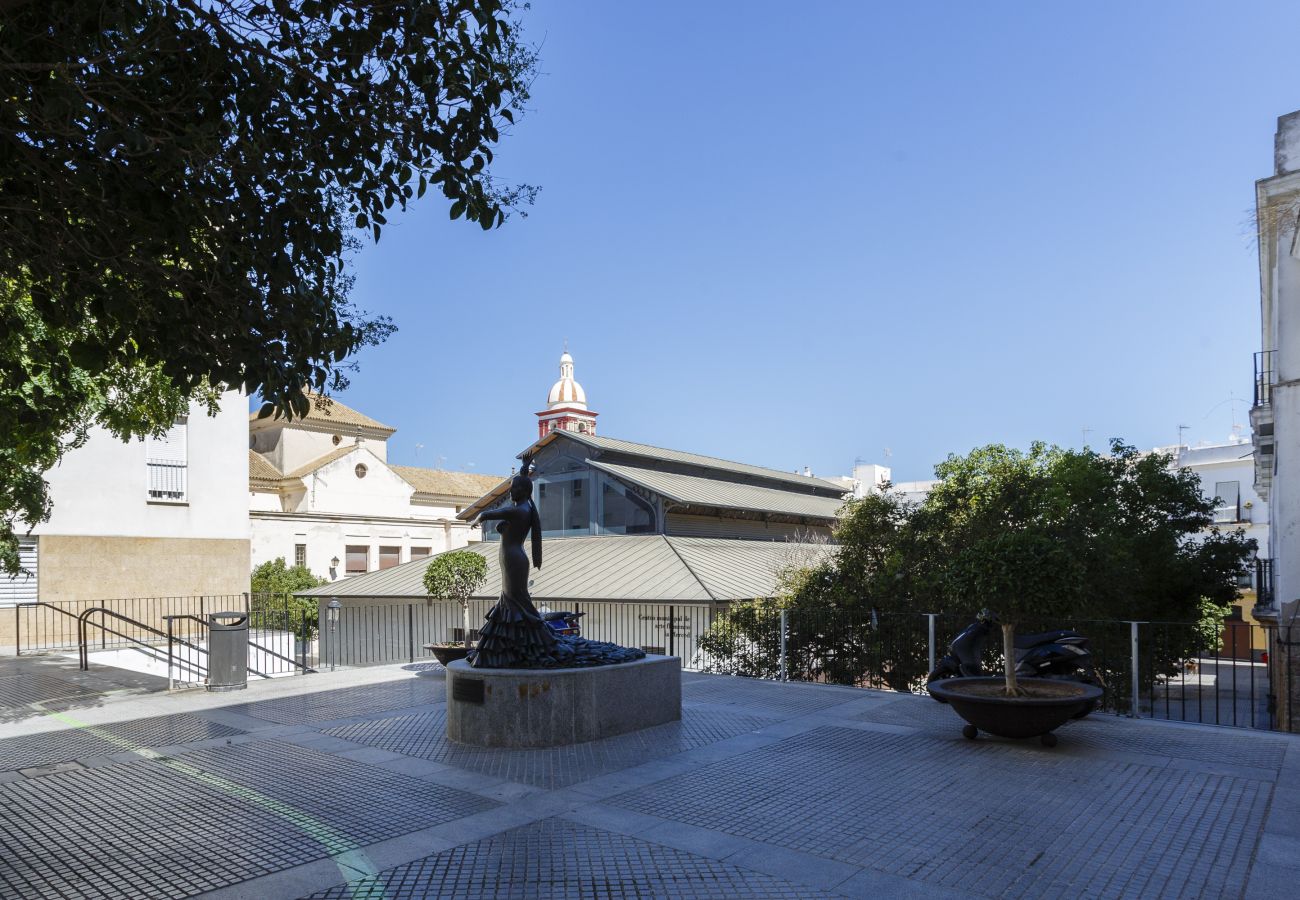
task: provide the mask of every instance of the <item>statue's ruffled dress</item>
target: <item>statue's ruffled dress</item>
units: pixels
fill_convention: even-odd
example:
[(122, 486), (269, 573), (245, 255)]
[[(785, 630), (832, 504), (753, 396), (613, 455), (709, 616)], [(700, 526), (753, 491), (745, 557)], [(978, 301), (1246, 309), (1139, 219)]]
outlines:
[[(499, 555), (503, 590), (497, 603), (486, 616), (475, 647), (468, 655), (469, 665), (479, 668), (554, 668), (595, 666), (628, 662), (646, 656), (642, 650), (584, 638), (557, 634), (544, 621), (532, 602), (528, 589), (529, 559), (523, 545), (529, 531), (538, 528), (537, 515), (529, 498), (515, 506), (483, 515), (483, 519), (502, 519), (497, 528), (502, 537)], [(540, 568), (540, 540), (534, 540), (534, 557)]]

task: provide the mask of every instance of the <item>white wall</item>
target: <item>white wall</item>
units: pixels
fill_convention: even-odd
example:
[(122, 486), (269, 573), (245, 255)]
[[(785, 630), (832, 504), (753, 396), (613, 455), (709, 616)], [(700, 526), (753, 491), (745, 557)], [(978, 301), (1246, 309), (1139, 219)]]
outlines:
[(325, 515), (254, 513), (251, 519), (251, 567), (282, 556), (290, 566), (294, 564), (295, 544), (307, 544), (307, 566), (317, 576), (331, 578), (329, 562), (336, 557), (340, 560), (335, 576), (341, 580), (345, 575), (346, 561), (345, 548), (349, 545), (369, 546), (369, 571), (379, 567), (379, 546), (396, 546), (401, 548), (401, 562), (409, 562), (411, 547), (429, 547), (433, 554), (465, 546), (472, 539), (479, 540), (479, 529), (472, 530), (460, 522), (418, 524), (407, 521), (385, 521), (379, 518), (357, 517), (334, 517)]
[(187, 426), (186, 502), (151, 502), (148, 493), (148, 472), (144, 440), (120, 441), (107, 432), (96, 428), (85, 445), (69, 453), (45, 476), (50, 485), (53, 508), (50, 520), (32, 530), (37, 535), (113, 536), (188, 538), (245, 538), (249, 536), (247, 399), (236, 390), (223, 394), (219, 414), (210, 418), (200, 407), (192, 406)]
[[(413, 487), (389, 469), (385, 463), (371, 452), (370, 445), (366, 444), (302, 477), (306, 492), (296, 510), (302, 512), (327, 512), (333, 514), (376, 517), (406, 518), (412, 515), (411, 497), (414, 493)], [(366, 467), (365, 477), (357, 477), (358, 464)]]

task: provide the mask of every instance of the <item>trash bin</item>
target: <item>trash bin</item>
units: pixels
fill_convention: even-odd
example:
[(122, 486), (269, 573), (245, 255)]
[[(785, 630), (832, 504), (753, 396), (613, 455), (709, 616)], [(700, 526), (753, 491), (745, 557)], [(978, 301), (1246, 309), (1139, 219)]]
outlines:
[(248, 615), (242, 612), (216, 612), (209, 615), (208, 681), (206, 690), (215, 692), (246, 689), (247, 683), (248, 633), (249, 628)]

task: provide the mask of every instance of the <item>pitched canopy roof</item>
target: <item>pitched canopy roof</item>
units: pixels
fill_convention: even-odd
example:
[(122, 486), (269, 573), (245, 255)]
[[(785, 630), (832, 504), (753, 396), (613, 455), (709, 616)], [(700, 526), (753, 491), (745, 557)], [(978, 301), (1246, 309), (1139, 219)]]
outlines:
[[(744, 540), (648, 535), (644, 536), (554, 538), (544, 543), (543, 569), (532, 571), (531, 595), (536, 602), (569, 601), (684, 602), (739, 601), (774, 595), (780, 570), (796, 561), (802, 564), (834, 553), (831, 545)], [(406, 599), (427, 597), (421, 580), (431, 557), (335, 582), (303, 592), (299, 596), (336, 597), (343, 599)], [(474, 596), (479, 599), (495, 599), (502, 591), (497, 542), (479, 542), (462, 549), (484, 556), (488, 566), (488, 578)]]

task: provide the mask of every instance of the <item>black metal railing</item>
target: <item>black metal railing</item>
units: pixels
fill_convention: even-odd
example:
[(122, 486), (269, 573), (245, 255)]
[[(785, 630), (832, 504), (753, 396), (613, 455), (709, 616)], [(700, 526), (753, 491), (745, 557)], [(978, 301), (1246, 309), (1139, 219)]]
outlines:
[(1275, 351), (1269, 350), (1254, 353), (1254, 386), (1253, 407), (1270, 406), (1272, 387), (1276, 381), (1275, 358)]
[(1256, 593), (1256, 606), (1267, 608), (1273, 606), (1274, 598), (1273, 559), (1255, 559), (1254, 586)]

